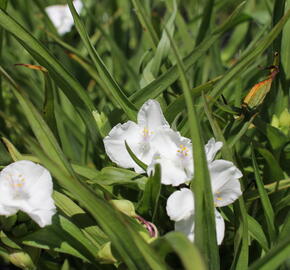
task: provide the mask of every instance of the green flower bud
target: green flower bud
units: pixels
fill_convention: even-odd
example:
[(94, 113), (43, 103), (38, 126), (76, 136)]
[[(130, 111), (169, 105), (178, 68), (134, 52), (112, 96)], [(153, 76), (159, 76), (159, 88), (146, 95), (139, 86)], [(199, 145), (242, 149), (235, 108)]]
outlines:
[(9, 254), (9, 261), (14, 265), (22, 269), (29, 270), (31, 270), (36, 269), (36, 268), (31, 258), (28, 253), (24, 252), (20, 250), (17, 250)]
[(97, 255), (101, 263), (106, 264), (112, 264), (117, 262), (116, 258), (113, 256), (111, 248), (111, 242), (107, 242), (101, 247)]
[(131, 217), (135, 217), (136, 215), (134, 205), (131, 201), (125, 200), (110, 200), (110, 203), (116, 208), (120, 211), (127, 215)]

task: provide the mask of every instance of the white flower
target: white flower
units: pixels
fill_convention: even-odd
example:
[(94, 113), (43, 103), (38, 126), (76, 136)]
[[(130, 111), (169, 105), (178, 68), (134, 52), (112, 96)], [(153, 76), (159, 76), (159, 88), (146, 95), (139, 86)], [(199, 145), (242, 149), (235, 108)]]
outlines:
[(52, 196), (53, 187), (51, 175), (48, 170), (41, 166), (30, 161), (23, 160), (12, 163), (3, 169), (0, 174), (0, 215), (10, 216), (14, 214), (19, 210), (20, 210), (26, 213), (41, 227), (51, 224), (51, 220), (56, 210)]
[[(238, 178), (242, 177), (241, 172), (236, 168), (232, 162), (221, 160), (216, 160), (209, 164), (209, 168), (211, 183), (215, 206), (221, 207), (232, 203), (242, 194)], [(192, 241), (194, 240), (194, 196), (190, 189), (186, 188), (182, 188), (181, 190), (176, 191), (169, 196), (166, 207), (167, 213), (171, 220), (175, 221), (175, 230), (182, 232)], [(223, 218), (217, 210), (215, 210), (215, 216), (217, 239), (218, 244), (220, 245), (224, 236), (225, 226)]]
[[(182, 137), (179, 133), (174, 131), (170, 129), (163, 129), (152, 139), (152, 143), (157, 146), (157, 151), (147, 169), (148, 176), (154, 171), (154, 167), (157, 162), (161, 165), (161, 181), (163, 184), (177, 186), (181, 184), (185, 183), (191, 180), (193, 176), (193, 164), (192, 147), (191, 142), (188, 138)], [(212, 162), (216, 154), (222, 146), (222, 142), (215, 142), (215, 138), (211, 138), (205, 146), (205, 151), (208, 163)]]
[[(55, 5), (46, 7), (45, 10), (47, 14), (57, 30), (60, 35), (64, 35), (65, 33), (69, 32), (74, 24), (74, 20), (67, 4), (65, 5)], [(80, 13), (83, 6), (82, 1), (80, 0), (77, 0), (73, 1), (74, 6), (77, 12)]]
[(162, 111), (158, 102), (154, 100), (148, 100), (141, 108), (138, 113), (137, 120), (137, 125), (135, 122), (129, 121), (123, 124), (116, 125), (104, 139), (104, 144), (106, 152), (110, 159), (118, 165), (124, 168), (134, 168), (136, 172), (144, 172), (133, 160), (130, 156), (125, 146), (125, 140), (130, 148), (137, 157), (139, 159), (146, 164), (150, 163), (156, 150), (156, 146), (152, 144), (152, 140), (161, 129), (169, 129), (169, 125), (163, 115)]
[(161, 181), (163, 184), (177, 186), (181, 184), (191, 180), (193, 173), (192, 146), (189, 139), (181, 136), (179, 133), (174, 131), (170, 129), (166, 129), (159, 131), (158, 136), (152, 137), (152, 144), (156, 145), (157, 151), (147, 169), (148, 176), (154, 171), (154, 167), (157, 162), (161, 165)]

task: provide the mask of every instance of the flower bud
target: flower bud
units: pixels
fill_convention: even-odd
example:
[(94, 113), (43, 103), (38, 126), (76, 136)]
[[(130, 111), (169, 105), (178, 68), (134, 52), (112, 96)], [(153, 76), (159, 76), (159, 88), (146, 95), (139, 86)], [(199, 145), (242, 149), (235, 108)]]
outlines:
[(111, 248), (111, 242), (107, 242), (101, 247), (97, 255), (101, 263), (106, 264), (112, 264), (116, 262), (117, 262), (116, 258), (113, 256)]
[(126, 215), (131, 217), (135, 217), (136, 215), (134, 206), (132, 202), (127, 200), (110, 200), (110, 203), (116, 208), (120, 211), (124, 213)]
[(22, 269), (29, 270), (31, 270), (36, 269), (36, 268), (31, 258), (28, 253), (25, 252), (20, 250), (18, 250), (9, 254), (9, 261), (14, 265)]

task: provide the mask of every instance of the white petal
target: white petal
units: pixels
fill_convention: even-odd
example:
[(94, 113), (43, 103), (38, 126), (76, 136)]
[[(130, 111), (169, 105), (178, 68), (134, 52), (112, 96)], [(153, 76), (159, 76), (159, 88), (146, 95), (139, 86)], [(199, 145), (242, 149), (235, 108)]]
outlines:
[(179, 133), (172, 130), (168, 128), (159, 130), (152, 138), (151, 143), (152, 150), (156, 148), (157, 152), (152, 160), (151, 164), (149, 164), (147, 171), (149, 175), (154, 169), (155, 164), (158, 163), (161, 165), (161, 180), (163, 184), (171, 185), (176, 186), (191, 180), (193, 173), (192, 147), (189, 139), (181, 136)]
[(185, 147), (187, 151), (187, 156), (190, 158), (192, 155), (192, 147), (190, 139), (181, 136), (179, 132), (173, 131), (172, 129), (168, 128), (164, 128), (164, 129), (157, 131), (155, 135), (153, 137), (152, 135), (151, 143), (152, 147), (158, 151), (161, 155), (166, 157), (170, 159), (175, 159), (176, 156), (181, 147)]
[(225, 206), (234, 202), (242, 193), (239, 181), (238, 179), (242, 177), (242, 173), (235, 166), (233, 163), (225, 160), (216, 160), (209, 165), (209, 169), (211, 177), (212, 190), (214, 195), (215, 204), (219, 207)]
[(184, 233), (188, 238), (189, 240), (193, 242), (194, 240), (194, 224), (195, 226), (194, 220), (194, 216), (192, 215), (191, 214), (188, 218), (175, 222), (175, 227), (174, 225), (175, 231), (176, 231)]
[(55, 211), (55, 206), (52, 197), (53, 186), (52, 185), (52, 179), (50, 173), (43, 167), (30, 161), (23, 160), (12, 163), (3, 169), (0, 174), (0, 214), (8, 216), (14, 214), (19, 210), (20, 210), (26, 213), (42, 227), (51, 224), (51, 218)]
[[(74, 21), (69, 9), (68, 5), (52, 5), (54, 6), (49, 6), (44, 9), (60, 35), (62, 35), (70, 31), (73, 25), (74, 25)], [(77, 12), (80, 13), (81, 10), (83, 6), (82, 2), (79, 0), (77, 0), (73, 2), (73, 3)]]
[(52, 223), (52, 218), (56, 211), (54, 207), (53, 209), (45, 210), (38, 209), (40, 210), (35, 210), (27, 212), (27, 213), (30, 217), (33, 220), (41, 227), (46, 227), (44, 226), (51, 225)]
[(223, 144), (222, 142), (216, 142), (214, 138), (211, 138), (205, 146), (205, 151), (208, 162), (212, 162), (217, 152), (222, 148)]
[(74, 6), (78, 14), (79, 13), (80, 13), (83, 7), (83, 4), (81, 0), (76, 0), (74, 1), (73, 2)]
[(224, 237), (225, 231), (225, 224), (224, 220), (220, 214), (216, 209), (215, 212), (215, 218), (216, 228), (217, 242), (219, 246), (222, 242)]
[(125, 122), (127, 123), (117, 125), (110, 131), (109, 135), (104, 138), (104, 142), (105, 150), (110, 159), (118, 165), (124, 168), (133, 168), (137, 166), (133, 159), (130, 156), (127, 150), (125, 144), (125, 140), (129, 146), (136, 156), (140, 159), (139, 151), (138, 150), (140, 143), (142, 140), (141, 135), (142, 131), (140, 127), (135, 123), (131, 121)]
[(194, 210), (194, 199), (193, 194), (191, 190), (186, 188), (182, 188), (181, 190), (177, 191), (176, 191), (170, 195), (167, 201), (166, 209), (167, 213), (171, 220), (176, 221), (180, 221), (186, 219), (193, 214)]
[(157, 153), (153, 158), (152, 162), (149, 165), (147, 169), (147, 174), (149, 175), (154, 172), (154, 168), (156, 163), (159, 163), (161, 166), (161, 183), (165, 185), (170, 185), (177, 186), (181, 184), (185, 183), (191, 180), (192, 178), (192, 171), (188, 170), (187, 169), (182, 163), (182, 161), (177, 158), (173, 160), (167, 158)]
[[(187, 236), (189, 240), (193, 242), (194, 240), (194, 227), (195, 229), (194, 215), (192, 215), (187, 218), (176, 222), (175, 223), (175, 231), (178, 231), (183, 233)], [(225, 225), (224, 220), (220, 214), (216, 209), (215, 211), (215, 216), (216, 230), (217, 242), (219, 246), (222, 242), (224, 237), (225, 231)]]
[(149, 100), (143, 104), (138, 113), (138, 125), (148, 128), (149, 131), (153, 131), (153, 132), (159, 128), (165, 127), (169, 127), (169, 125), (164, 116), (159, 103), (155, 100), (154, 100), (149, 99), (151, 100)]

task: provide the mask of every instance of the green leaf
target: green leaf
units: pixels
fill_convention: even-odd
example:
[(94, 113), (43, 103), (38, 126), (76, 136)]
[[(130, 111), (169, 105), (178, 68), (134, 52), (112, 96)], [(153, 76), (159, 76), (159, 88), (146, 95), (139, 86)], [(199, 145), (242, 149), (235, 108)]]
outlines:
[(66, 253), (75, 256), (84, 260), (94, 262), (96, 259), (96, 255), (98, 251), (90, 242), (81, 232), (77, 226), (64, 217), (60, 215), (55, 215), (52, 221), (52, 225), (48, 226), (30, 234), (22, 238), (21, 241), (22, 244), (45, 249), (52, 250), (59, 252)]
[(156, 216), (158, 205), (160, 195), (161, 187), (161, 169), (160, 164), (156, 164), (155, 169), (155, 173), (149, 177), (146, 183), (142, 198), (141, 199), (138, 205), (137, 209), (141, 216), (149, 216), (153, 223)]
[(147, 33), (151, 43), (152, 48), (156, 49), (157, 47), (158, 41), (158, 37), (151, 22), (150, 21), (150, 16), (144, 7), (142, 6), (140, 1), (138, 0), (132, 0), (132, 3), (135, 9), (135, 11), (141, 24)]
[(262, 120), (257, 118), (256, 119), (254, 122), (255, 126), (267, 137), (271, 145), (272, 149), (276, 152), (280, 150), (285, 144), (288, 140), (287, 136), (281, 131), (278, 129), (268, 124)]
[(249, 268), (249, 270), (269, 270), (278, 269), (278, 268), (285, 260), (289, 259), (290, 249), (290, 239), (288, 236), (287, 238), (280, 242), (276, 245), (267, 253), (261, 258), (252, 264)]
[(136, 120), (137, 111), (135, 107), (129, 100), (124, 93), (124, 92), (112, 76), (99, 55), (94, 47), (91, 43), (88, 35), (82, 22), (81, 21), (79, 16), (75, 9), (72, 0), (67, 0), (68, 5), (74, 19), (75, 25), (82, 40), (88, 51), (91, 58), (99, 73), (101, 78), (115, 100), (121, 107), (127, 115), (131, 120)]
[(139, 159), (137, 157), (133, 152), (125, 140), (126, 151), (127, 150), (130, 156), (139, 167), (141, 167), (145, 172), (147, 169), (147, 165), (144, 163)]
[[(184, 98), (184, 94), (182, 94), (180, 95), (170, 103), (166, 109), (164, 114), (169, 123), (171, 123), (173, 121), (177, 114), (181, 112), (184, 108), (184, 104), (185, 100)], [(217, 77), (205, 83), (194, 88), (190, 91), (193, 97), (194, 98), (195, 98), (203, 92), (206, 93), (213, 89), (214, 84), (222, 77)]]
[(108, 238), (100, 228), (96, 225), (94, 220), (79, 206), (72, 200), (67, 196), (57, 191), (54, 191), (53, 198), (57, 206), (61, 211), (63, 213), (68, 217), (69, 217), (72, 222), (79, 227), (83, 234), (98, 248), (106, 242), (108, 241)]
[(175, 252), (177, 253), (181, 260), (185, 270), (193, 270), (197, 269), (199, 270), (203, 270), (207, 269), (200, 253), (196, 246), (191, 243), (183, 234), (176, 232), (172, 232), (165, 235), (164, 238), (170, 245)]
[(270, 238), (271, 242), (274, 242), (276, 238), (276, 231), (274, 222), (275, 218), (275, 215), (270, 201), (267, 193), (265, 189), (261, 178), (259, 172), (258, 166), (254, 152), (253, 147), (252, 150), (252, 159), (255, 176), (255, 178), (260, 196), (261, 201), (262, 205), (265, 215), (268, 231)]
[(262, 227), (258, 222), (257, 220), (256, 220), (252, 217), (248, 215), (248, 222), (249, 232), (252, 237), (259, 243), (264, 250), (264, 251), (268, 251), (269, 249), (269, 247), (268, 242)]
[(242, 71), (250, 64), (270, 46), (275, 38), (277, 37), (283, 28), (290, 16), (290, 10), (287, 11), (287, 12), (281, 19), (266, 36), (262, 40), (257, 43), (256, 47), (243, 56), (231, 69), (229, 69), (222, 79), (217, 83), (212, 92), (212, 97), (217, 98), (223, 91), (225, 87), (234, 77), (235, 76)]
[(218, 270), (219, 268), (219, 257), (216, 234), (214, 207), (213, 198), (211, 187), (211, 183), (204, 147), (201, 128), (191, 97), (190, 88), (186, 76), (185, 69), (178, 52), (177, 47), (169, 33), (167, 32), (174, 55), (176, 59), (185, 99), (188, 115), (188, 120), (192, 142), (194, 166), (194, 180), (191, 187), (194, 194), (195, 213), (194, 218), (195, 226), (194, 230), (195, 238), (195, 242), (205, 259), (206, 264), (208, 268)]
[(196, 40), (196, 45), (199, 45), (201, 42), (205, 37), (210, 27), (211, 21), (212, 12), (215, 4), (215, 0), (207, 0), (204, 6), (203, 14), (202, 16), (202, 20), (199, 28), (198, 33)]
[(138, 185), (139, 188), (143, 190), (145, 186), (146, 180), (147, 182), (147, 177), (140, 176), (140, 175), (130, 170), (125, 169), (121, 168), (110, 167), (106, 167), (101, 170), (101, 172), (90, 178), (89, 176), (89, 179), (91, 179), (90, 183), (95, 183), (103, 185)]
[(67, 97), (74, 106), (79, 113), (87, 127), (94, 142), (96, 141), (97, 137), (97, 127), (91, 112), (95, 110), (94, 106), (92, 102), (82, 87), (66, 69), (61, 65), (59, 61), (55, 59), (49, 51), (37, 40), (8, 14), (2, 9), (0, 9), (0, 26), (4, 28), (8, 32), (12, 34), (20, 43), (39, 63), (41, 65), (47, 69), (54, 80), (57, 84), (63, 91)]
[[(69, 191), (91, 214), (105, 233), (106, 233), (120, 256), (126, 264), (130, 270), (148, 269), (152, 268), (157, 270), (161, 269), (165, 269), (157, 255), (152, 251), (148, 245), (132, 226), (132, 221), (127, 217), (116, 210), (107, 202), (74, 178), (52, 161), (31, 141), (29, 143), (31, 149), (39, 158), (43, 164), (54, 176), (58, 180), (59, 184)], [(135, 228), (137, 224), (133, 227)]]
[[(172, 84), (177, 80), (179, 76), (178, 69), (177, 65), (175, 65), (147, 86), (136, 92), (130, 96), (130, 100), (139, 106), (140, 106), (146, 101), (151, 98), (154, 98), (158, 96)], [(203, 56), (205, 52), (209, 49), (216, 40), (221, 37), (223, 33), (231, 27), (235, 18), (239, 15), (240, 12), (243, 7), (244, 3), (241, 3), (226, 21), (220, 26), (207, 38), (186, 57), (183, 60), (186, 71), (198, 60)]]
[(47, 73), (43, 72), (44, 76), (45, 86), (45, 98), (43, 107), (43, 111), (44, 119), (47, 123), (50, 128), (53, 132), (56, 137), (58, 137), (56, 121), (55, 116), (54, 102), (54, 98), (55, 86), (53, 81), (51, 78), (49, 73)]

